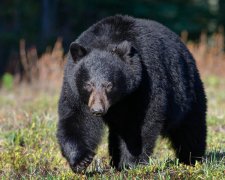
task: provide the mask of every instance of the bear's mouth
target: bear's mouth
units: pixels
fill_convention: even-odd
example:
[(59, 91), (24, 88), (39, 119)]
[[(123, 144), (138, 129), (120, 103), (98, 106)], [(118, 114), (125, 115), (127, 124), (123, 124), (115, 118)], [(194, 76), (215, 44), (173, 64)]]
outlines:
[(103, 113), (96, 112), (91, 114), (95, 115), (93, 116), (101, 117), (105, 114)]

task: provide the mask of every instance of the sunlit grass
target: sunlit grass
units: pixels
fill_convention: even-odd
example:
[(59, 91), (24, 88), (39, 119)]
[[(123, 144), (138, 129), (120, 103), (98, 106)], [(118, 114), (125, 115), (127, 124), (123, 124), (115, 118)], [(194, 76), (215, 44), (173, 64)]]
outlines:
[(104, 137), (102, 143), (98, 149), (98, 153), (93, 162), (90, 166), (85, 174), (74, 174), (70, 169), (67, 163), (61, 155), (55, 135), (57, 120), (57, 109), (58, 91), (49, 91), (41, 90), (35, 91), (26, 86), (17, 88), (13, 90), (9, 91), (1, 89), (0, 104), (0, 177), (3, 179), (82, 179), (90, 178), (97, 179), (188, 179), (223, 179), (225, 176), (225, 80), (214, 76), (209, 76), (204, 79), (208, 100), (208, 113), (207, 118), (208, 126), (207, 153), (202, 164), (197, 164), (193, 167), (179, 164), (173, 153), (167, 140), (159, 138), (154, 153), (150, 159), (148, 166), (141, 166), (131, 170), (126, 170), (119, 172), (109, 167), (109, 159), (107, 151), (107, 137)]

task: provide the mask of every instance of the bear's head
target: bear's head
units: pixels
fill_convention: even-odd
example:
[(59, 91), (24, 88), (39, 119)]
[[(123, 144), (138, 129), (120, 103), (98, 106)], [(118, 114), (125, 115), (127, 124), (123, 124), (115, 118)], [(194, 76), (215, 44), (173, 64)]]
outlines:
[(141, 81), (142, 71), (142, 67), (140, 57), (138, 51), (128, 41), (124, 41), (116, 45), (112, 44), (104, 49), (88, 49), (77, 43), (72, 43), (70, 47), (70, 52), (73, 60), (77, 69), (75, 73), (76, 78), (76, 84), (81, 102), (87, 105), (93, 115), (98, 116), (102, 116), (107, 113), (108, 109), (127, 95), (135, 91), (139, 86)]

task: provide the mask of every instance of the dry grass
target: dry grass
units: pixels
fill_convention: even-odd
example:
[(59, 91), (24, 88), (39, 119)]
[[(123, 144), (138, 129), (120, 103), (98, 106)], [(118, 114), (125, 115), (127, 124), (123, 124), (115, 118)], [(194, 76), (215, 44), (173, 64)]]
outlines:
[(62, 39), (58, 38), (53, 48), (49, 47), (48, 46), (45, 53), (43, 53), (39, 58), (37, 54), (37, 48), (33, 47), (26, 49), (25, 39), (20, 40), (19, 46), (20, 48), (20, 58), (18, 59), (13, 59), (9, 64), (10, 68), (7, 69), (10, 69), (13, 73), (14, 71), (14, 81), (15, 85), (23, 84), (27, 84), (30, 86), (34, 86), (42, 88), (49, 87), (59, 87), (60, 84), (61, 86), (61, 82), (63, 75), (63, 69), (66, 57), (64, 54), (64, 51), (62, 45)]
[[(9, 64), (10, 68), (9, 68), (15, 75), (15, 84), (25, 83), (32, 84), (39, 84), (40, 87), (45, 86), (58, 87), (61, 83), (63, 72), (63, 67), (65, 63), (66, 59), (62, 45), (62, 39), (58, 38), (53, 48), (48, 47), (44, 53), (39, 58), (37, 55), (37, 51), (35, 47), (30, 48), (26, 49), (25, 44), (25, 40), (20, 40), (20, 59), (14, 60)], [(225, 77), (225, 66), (224, 37), (224, 33), (223, 28), (220, 28), (218, 32), (209, 37), (205, 33), (201, 33), (198, 44), (187, 40), (188, 38), (188, 33), (184, 31), (181, 34), (181, 39), (184, 41), (196, 60), (199, 69), (202, 76), (213, 75)], [(23, 71), (19, 71), (20, 68)]]
[(199, 39), (199, 43), (194, 43), (190, 41), (187, 41), (187, 32), (182, 32), (181, 37), (186, 44), (188, 48), (189, 49), (196, 60), (197, 64), (198, 67), (202, 76), (213, 75), (225, 77), (225, 62), (224, 43), (225, 43), (223, 27), (222, 29), (221, 27), (218, 33), (214, 33), (211, 37), (207, 37), (206, 33), (202, 33)]

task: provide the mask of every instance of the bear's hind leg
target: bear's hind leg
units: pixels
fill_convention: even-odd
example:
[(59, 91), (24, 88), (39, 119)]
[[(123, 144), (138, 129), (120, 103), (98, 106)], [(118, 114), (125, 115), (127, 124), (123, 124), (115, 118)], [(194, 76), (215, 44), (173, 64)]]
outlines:
[(194, 165), (196, 160), (199, 161), (201, 160), (205, 153), (206, 145), (206, 124), (205, 117), (204, 113), (198, 112), (194, 112), (190, 114), (189, 114), (183, 122), (176, 128), (175, 128), (169, 132), (169, 138), (171, 141), (173, 148), (175, 149), (176, 155), (179, 159), (179, 163), (180, 162), (185, 164)]

